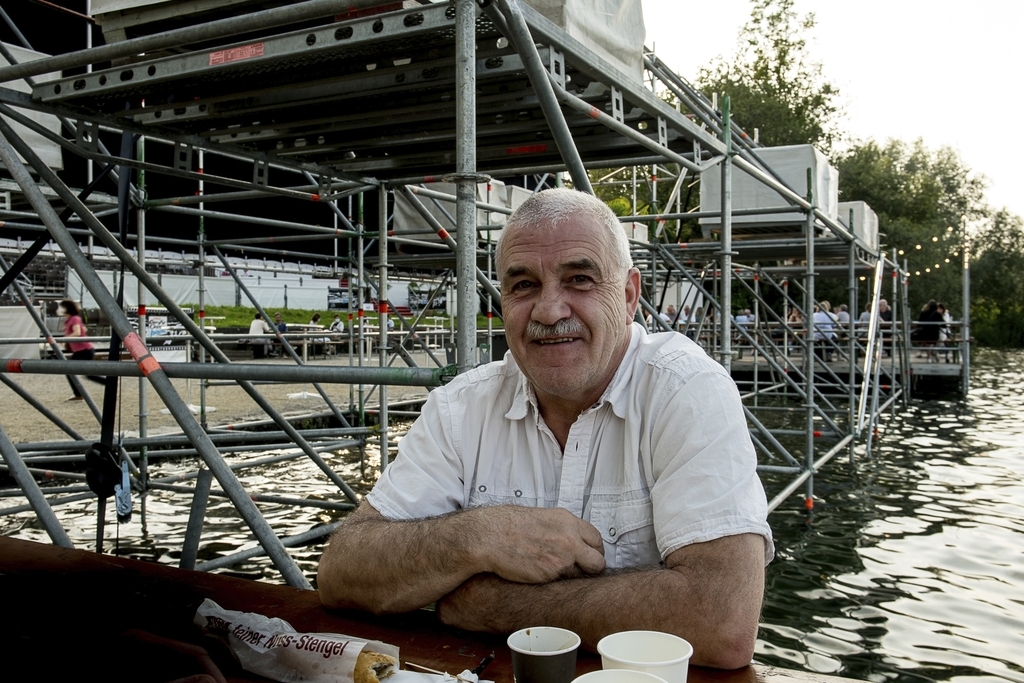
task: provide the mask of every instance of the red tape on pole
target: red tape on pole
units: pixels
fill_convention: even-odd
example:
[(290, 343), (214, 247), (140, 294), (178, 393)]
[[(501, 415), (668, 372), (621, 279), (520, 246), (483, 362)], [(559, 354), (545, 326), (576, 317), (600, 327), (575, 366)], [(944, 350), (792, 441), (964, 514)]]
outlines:
[(141, 359), (138, 364), (144, 376), (148, 377), (150, 373), (161, 369), (159, 362), (150, 354)]

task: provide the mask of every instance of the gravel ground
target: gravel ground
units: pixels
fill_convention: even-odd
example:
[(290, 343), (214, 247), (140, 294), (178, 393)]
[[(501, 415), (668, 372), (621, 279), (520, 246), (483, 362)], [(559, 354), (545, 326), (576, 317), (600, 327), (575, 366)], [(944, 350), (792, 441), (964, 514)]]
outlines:
[[(9, 378), (87, 439), (98, 439), (101, 426), (85, 401), (67, 401), (72, 392), (66, 377), (58, 375), (9, 374)], [(0, 384), (0, 425), (12, 442), (19, 443), (69, 439), (68, 435), (6, 385)], [(268, 418), (249, 395), (237, 386), (209, 386), (206, 393), (207, 421), (210, 427)], [(320, 412), (328, 408), (311, 384), (268, 384), (256, 386), (277, 410), (288, 416)], [(136, 378), (121, 378), (114, 432), (133, 436), (138, 433), (140, 380)], [(147, 385), (147, 420), (149, 435), (179, 432), (178, 426), (155, 391)], [(173, 379), (173, 384), (185, 403), (198, 407), (200, 403), (200, 380)], [(426, 398), (427, 389), (416, 387), (388, 387), (389, 405), (401, 400)], [(326, 385), (321, 385), (339, 408), (346, 410), (350, 401), (350, 385)], [(101, 409), (103, 400), (103, 386), (82, 380), (86, 390)], [(311, 365), (348, 365), (348, 358), (344, 356), (337, 359), (309, 361)], [(375, 391), (365, 400), (368, 408), (379, 405), (379, 392)], [(246, 362), (277, 364), (292, 362), (281, 358)], [(415, 358), (421, 367), (434, 367), (426, 355)]]

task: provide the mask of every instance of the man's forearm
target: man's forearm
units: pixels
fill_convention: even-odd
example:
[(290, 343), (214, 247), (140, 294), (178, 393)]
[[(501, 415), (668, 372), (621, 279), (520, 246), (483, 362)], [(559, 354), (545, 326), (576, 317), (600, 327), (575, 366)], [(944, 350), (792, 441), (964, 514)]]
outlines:
[[(594, 650), (598, 641), (609, 633), (622, 630), (654, 628), (653, 624), (665, 624), (676, 606), (666, 599), (666, 593), (676, 592), (675, 579), (670, 570), (651, 568), (612, 573), (603, 576), (567, 579), (544, 584), (524, 584), (505, 581), (493, 575), (478, 575), (459, 588), (458, 605), (452, 605), (446, 597), (438, 605), (439, 617), (445, 622), (468, 630), (507, 633), (534, 625), (542, 624), (566, 628), (580, 635), (584, 647)], [(472, 609), (472, 605), (479, 605), (481, 609)]]
[(387, 521), (371, 508), (369, 513), (362, 509), (336, 531), (322, 557), (318, 574), (318, 586), (322, 602), (329, 607), (363, 609), (377, 613), (410, 611), (431, 603), (458, 587), (461, 583), (482, 570), (473, 551), (475, 531), (473, 515), (455, 514), (429, 519), (401, 522)]
[(532, 584), (549, 582), (568, 575), (600, 573), (605, 567), (599, 531), (565, 510), (501, 506), (474, 508), (422, 520), (394, 521), (386, 519), (366, 502), (334, 534), (321, 559), (318, 581), (322, 602), (329, 607), (355, 607), (379, 613), (408, 611), (432, 603), (448, 594), (476, 574), (492, 572), (510, 581)]
[(607, 634), (624, 630), (659, 630), (685, 637), (695, 648), (693, 663), (731, 669), (748, 664), (753, 652), (763, 590), (763, 542), (759, 536), (740, 535), (693, 546), (667, 558), (671, 568), (647, 568), (607, 573), (601, 576), (562, 580), (537, 586), (507, 582), (488, 574), (475, 577), (438, 603), (439, 616), (445, 622), (465, 629), (504, 633), (540, 624), (565, 627), (579, 634), (586, 648), (595, 649), (598, 641)]

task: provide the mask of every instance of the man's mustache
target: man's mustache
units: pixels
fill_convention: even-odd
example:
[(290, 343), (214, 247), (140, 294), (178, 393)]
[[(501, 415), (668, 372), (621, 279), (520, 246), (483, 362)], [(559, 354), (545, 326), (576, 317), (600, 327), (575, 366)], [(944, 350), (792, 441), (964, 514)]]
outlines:
[(560, 320), (553, 325), (546, 325), (533, 321), (529, 321), (526, 331), (526, 335), (529, 340), (564, 337), (582, 336), (585, 329), (582, 323), (577, 318)]

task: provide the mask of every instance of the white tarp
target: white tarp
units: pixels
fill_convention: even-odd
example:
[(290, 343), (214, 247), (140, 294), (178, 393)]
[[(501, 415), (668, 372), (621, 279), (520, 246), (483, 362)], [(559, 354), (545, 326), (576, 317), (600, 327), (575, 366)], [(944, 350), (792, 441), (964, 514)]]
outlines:
[[(245, 278), (246, 285), (263, 307), (327, 310), (328, 300), (328, 288), (337, 285), (337, 280), (304, 277), (297, 280), (258, 276)], [(245, 307), (251, 303), (244, 294), (236, 291), (237, 285), (232, 278), (207, 277), (205, 281), (206, 291), (205, 306), (234, 306), (238, 300)], [(198, 304), (198, 278), (194, 276), (164, 274), (158, 277), (161, 287), (179, 304)], [(85, 288), (76, 272), (69, 269), (67, 280), (68, 297), (78, 300), (87, 308), (97, 307), (97, 302)], [(138, 288), (136, 279), (133, 275), (125, 274), (125, 306), (138, 306)], [(119, 274), (115, 271), (96, 271), (110, 293), (115, 295)], [(149, 303), (156, 303), (155, 297), (149, 295)]]
[(508, 194), (508, 206), (511, 210), (515, 211), (527, 200), (535, 193), (528, 189), (514, 185), (507, 186)]
[[(10, 307), (0, 307), (0, 327), (4, 332), (4, 336), (11, 339), (18, 338), (42, 338), (39, 329), (34, 322), (29, 312), (22, 306), (14, 306)], [(40, 352), (38, 343), (12, 345), (0, 344), (0, 358), (39, 359)]]
[(643, 52), (646, 33), (641, 0), (526, 0), (525, 2), (562, 29), (570, 36), (596, 53), (638, 84), (643, 82)]
[(849, 229), (851, 210), (853, 215), (853, 231), (856, 237), (872, 250), (878, 250), (878, 216), (864, 201), (853, 201), (851, 202), (839, 202), (838, 207), (838, 219), (840, 223)]
[[(807, 189), (807, 169), (811, 168), (814, 202), (834, 221), (838, 214), (838, 170), (831, 166), (824, 154), (810, 145), (792, 145), (757, 149), (757, 153), (798, 195), (805, 196)], [(732, 205), (734, 210), (783, 207), (789, 205), (776, 191), (734, 166), (732, 177)], [(721, 168), (717, 165), (701, 174), (701, 210), (719, 210), (721, 205)], [(748, 216), (733, 216), (733, 225), (786, 226), (799, 226), (805, 224), (805, 214), (795, 211), (791, 213)], [(699, 219), (702, 226), (713, 227), (722, 224), (719, 217)]]
[[(395, 234), (434, 243), (438, 241), (430, 226), (403, 193), (396, 193), (393, 226)], [(456, 227), (445, 213), (449, 213), (452, 219), (456, 218), (456, 205), (454, 201), (440, 200), (436, 204), (432, 198), (416, 195), (427, 210), (453, 238), (458, 239)], [(476, 201), (508, 208), (508, 193), (504, 182), (493, 180), (489, 183), (477, 184)], [(503, 225), (507, 218), (506, 214), (478, 208), (476, 212), (476, 226)], [(456, 184), (438, 182), (425, 184), (427, 189), (455, 196)], [(491, 240), (496, 240), (500, 233), (500, 229), (490, 230)]]
[[(50, 169), (63, 170), (62, 152), (59, 145), (18, 123), (11, 121), (12, 128), (33, 150)], [(60, 124), (55, 116), (21, 109), (17, 112), (41, 124), (47, 129), (55, 133), (60, 134)], [(29, 50), (15, 45), (4, 43), (18, 64), (36, 60), (50, 56), (45, 54)], [(32, 90), (22, 78), (2, 84), (3, 86), (21, 92), (28, 93)], [(59, 76), (59, 73), (52, 72), (32, 77), (37, 83), (49, 81)], [(8, 60), (0, 53), (0, 67), (9, 66)], [(5, 167), (0, 161), (0, 169)]]

